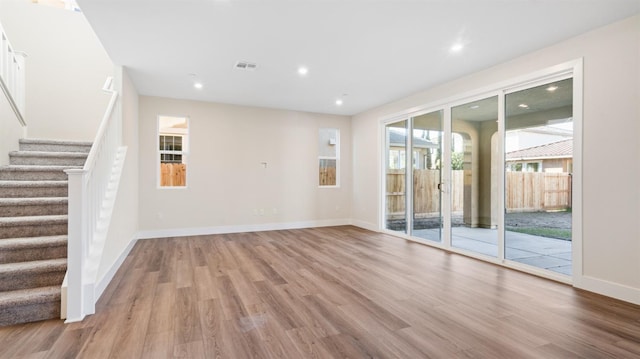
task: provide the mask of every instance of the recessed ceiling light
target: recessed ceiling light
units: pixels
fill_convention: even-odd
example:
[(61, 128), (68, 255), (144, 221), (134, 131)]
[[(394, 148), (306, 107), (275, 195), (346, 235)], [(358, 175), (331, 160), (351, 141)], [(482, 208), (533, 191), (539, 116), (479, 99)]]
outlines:
[(523, 104), (520, 104), (517, 106), (524, 109), (528, 109), (530, 107), (526, 104), (522, 103)]
[(545, 89), (548, 90), (546, 91), (553, 92), (558, 89), (558, 86), (552, 85), (551, 85)]
[(195, 82), (197, 83), (194, 83), (194, 87), (197, 89), (201, 89), (203, 88), (203, 84), (199, 82)]
[(302, 76), (304, 76), (308, 74), (308, 68), (304, 67), (299, 67), (298, 69), (298, 73)]
[(335, 103), (337, 106), (341, 106), (343, 104), (343, 100), (341, 99), (337, 99), (335, 102)]
[(463, 50), (464, 46), (464, 44), (460, 42), (455, 42), (450, 48), (450, 52), (455, 53), (461, 52)]
[(474, 105), (469, 107), (471, 108), (469, 109), (477, 109), (481, 107), (478, 105)]

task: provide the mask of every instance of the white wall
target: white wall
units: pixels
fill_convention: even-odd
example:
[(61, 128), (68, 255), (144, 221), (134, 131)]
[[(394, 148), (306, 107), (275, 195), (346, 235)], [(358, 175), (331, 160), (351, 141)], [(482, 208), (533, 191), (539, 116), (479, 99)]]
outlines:
[(15, 113), (12, 109), (8, 100), (4, 93), (0, 89), (0, 166), (9, 164), (9, 159), (8, 154), (10, 151), (14, 151), (18, 149), (19, 139), (23, 137), (24, 130)]
[(100, 283), (106, 286), (133, 244), (137, 234), (138, 224), (138, 94), (126, 71), (119, 67), (116, 76), (116, 84), (120, 95), (121, 105), (119, 109), (122, 113), (123, 129), (123, 145), (127, 146), (127, 152), (111, 222), (97, 275), (100, 289)]
[(82, 14), (49, 6), (38, 5), (26, 0), (1, 0), (0, 5), (0, 20), (16, 51), (23, 51), (27, 53), (26, 64), (26, 120), (30, 138), (66, 139), (75, 140), (93, 140), (108, 101), (101, 89), (106, 77), (113, 73), (113, 65), (93, 31)]
[[(141, 237), (193, 234), (348, 223), (351, 209), (351, 133), (349, 117), (327, 115), (141, 96), (139, 141), (140, 145), (139, 182)], [(157, 120), (158, 115), (185, 116), (189, 117), (189, 139), (190, 149), (187, 168), (187, 188), (158, 188)], [(338, 188), (318, 188), (318, 140), (319, 128), (340, 128), (342, 186)], [(267, 162), (267, 168), (263, 168), (261, 162)]]
[(415, 107), (481, 88), (579, 58), (584, 57), (583, 174), (583, 276), (574, 279), (577, 286), (640, 304), (640, 192), (637, 187), (640, 182), (640, 69), (640, 16), (635, 16), (494, 67), (416, 94), (403, 99), (354, 116), (352, 125), (354, 153), (353, 212), (354, 222), (368, 228), (379, 228), (379, 198), (380, 164), (379, 121), (384, 117)]

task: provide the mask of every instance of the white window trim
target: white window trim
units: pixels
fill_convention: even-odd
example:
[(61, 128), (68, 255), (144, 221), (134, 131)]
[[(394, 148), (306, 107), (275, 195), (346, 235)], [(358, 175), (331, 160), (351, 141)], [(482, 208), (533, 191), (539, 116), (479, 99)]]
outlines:
[[(190, 182), (189, 178), (190, 169), (187, 167), (185, 180), (186, 186), (161, 186), (161, 167), (160, 154), (182, 154), (183, 163), (188, 165), (189, 149), (189, 141), (190, 117), (183, 115), (165, 115), (158, 115), (156, 119), (156, 136), (155, 143), (156, 153), (155, 157), (156, 167), (156, 188), (163, 190), (178, 190), (187, 189)], [(181, 133), (172, 134), (160, 133), (160, 118), (165, 117), (184, 118), (187, 123), (187, 129), (184, 131), (178, 131)], [(165, 135), (182, 136), (182, 151), (172, 151), (160, 150), (160, 135)]]
[(317, 165), (318, 167), (320, 160), (336, 160), (336, 185), (321, 185), (318, 182), (318, 188), (324, 188), (322, 189), (331, 188), (340, 188), (341, 171), (340, 170), (341, 165), (340, 156), (341, 147), (340, 128), (331, 128), (327, 127), (325, 128), (320, 128), (319, 131), (323, 129), (330, 129), (336, 131), (336, 140), (335, 138), (336, 144), (335, 143), (336, 151), (336, 157), (330, 156), (318, 156)]

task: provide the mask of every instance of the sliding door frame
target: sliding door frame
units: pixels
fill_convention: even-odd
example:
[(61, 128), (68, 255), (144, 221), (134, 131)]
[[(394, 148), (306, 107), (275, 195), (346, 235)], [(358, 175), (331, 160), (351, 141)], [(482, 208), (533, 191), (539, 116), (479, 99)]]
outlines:
[[(582, 194), (583, 82), (583, 59), (579, 58), (534, 72), (471, 91), (428, 103), (380, 118), (381, 148), (381, 178), (379, 192), (379, 231), (409, 240), (450, 251), (557, 281), (580, 286), (583, 277), (582, 256)], [(505, 209), (505, 171), (504, 166), (505, 156), (504, 149), (505, 127), (505, 98), (507, 94), (566, 78), (573, 78), (573, 112), (574, 134), (572, 200), (572, 276), (570, 277), (505, 259), (504, 217)], [(497, 181), (499, 198), (498, 203), (498, 257), (491, 257), (451, 247), (451, 143), (452, 127), (451, 109), (457, 105), (488, 97), (498, 95), (498, 139), (497, 149), (500, 166)], [(445, 189), (441, 193), (442, 231), (442, 242), (431, 242), (412, 236), (413, 198), (413, 167), (412, 156), (413, 118), (433, 111), (443, 111), (443, 144), (444, 150), (442, 156), (442, 180)], [(386, 229), (386, 146), (385, 125), (402, 120), (407, 120), (407, 133), (406, 154), (405, 199), (406, 233), (398, 233)]]

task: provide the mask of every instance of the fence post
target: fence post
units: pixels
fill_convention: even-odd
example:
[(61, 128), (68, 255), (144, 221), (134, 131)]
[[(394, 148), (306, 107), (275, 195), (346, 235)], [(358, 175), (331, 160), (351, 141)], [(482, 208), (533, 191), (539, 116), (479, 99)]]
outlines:
[(85, 315), (84, 301), (85, 295), (83, 285), (83, 274), (85, 263), (86, 239), (87, 238), (85, 226), (86, 205), (84, 200), (86, 189), (86, 171), (82, 169), (69, 169), (64, 171), (68, 174), (68, 252), (67, 256), (68, 260), (67, 269), (67, 322), (81, 321)]

